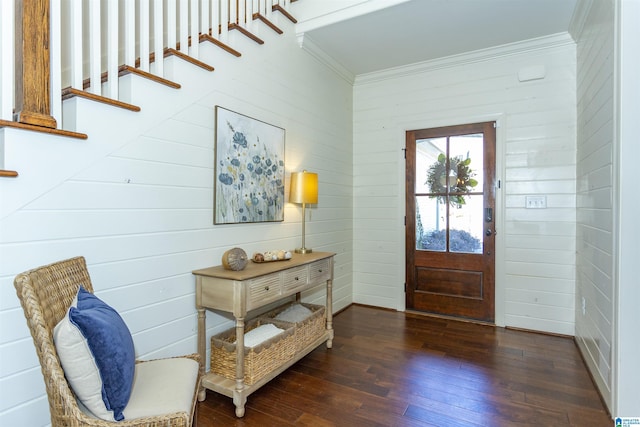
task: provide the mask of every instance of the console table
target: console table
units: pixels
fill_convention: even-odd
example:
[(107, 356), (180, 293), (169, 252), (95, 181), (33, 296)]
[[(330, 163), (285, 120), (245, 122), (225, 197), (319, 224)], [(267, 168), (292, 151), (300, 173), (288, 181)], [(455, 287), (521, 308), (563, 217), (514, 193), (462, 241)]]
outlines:
[[(222, 265), (193, 271), (196, 279), (196, 307), (198, 314), (198, 350), (200, 357), (200, 371), (202, 378), (197, 400), (202, 401), (207, 397), (205, 388), (232, 398), (236, 408), (235, 412), (237, 417), (244, 417), (247, 397), (321, 344), (326, 342), (327, 348), (331, 348), (333, 339), (332, 310), (333, 252), (314, 252), (306, 254), (292, 254), (291, 260), (259, 263), (249, 261), (245, 269), (240, 271), (225, 270)], [(299, 350), (292, 359), (252, 385), (244, 384), (244, 333), (246, 317), (248, 312), (293, 295), (299, 302), (301, 292), (322, 284), (326, 286), (326, 331), (305, 348)], [(235, 381), (210, 372), (205, 374), (206, 358), (206, 309), (210, 309), (230, 313), (234, 316), (237, 342), (236, 349), (236, 370)]]

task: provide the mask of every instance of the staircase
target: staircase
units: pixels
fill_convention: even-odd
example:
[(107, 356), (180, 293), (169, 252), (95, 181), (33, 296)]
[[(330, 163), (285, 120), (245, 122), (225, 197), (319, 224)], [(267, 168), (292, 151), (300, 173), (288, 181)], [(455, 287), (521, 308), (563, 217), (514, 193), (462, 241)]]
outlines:
[[(34, 0), (27, 2), (0, 1), (0, 51), (2, 58), (0, 69), (0, 177), (27, 179), (24, 172), (10, 169), (12, 163), (41, 167), (57, 162), (51, 173), (53, 181), (74, 172), (74, 165), (65, 163), (67, 149), (90, 157), (110, 152), (125, 142), (113, 132), (114, 122), (132, 136), (175, 113), (182, 104), (198, 94), (197, 84), (185, 90), (184, 81), (193, 83), (213, 72), (215, 57), (221, 52), (239, 59), (243, 54), (237, 46), (248, 42), (259, 46), (265, 44), (259, 33), (266, 31), (281, 35), (286, 27), (297, 22), (290, 12), (293, 0), (146, 0), (133, 1)], [(38, 159), (38, 144), (56, 145), (55, 155)], [(19, 204), (25, 197), (7, 197)], [(12, 209), (3, 203), (1, 214)], [(32, 182), (29, 187), (42, 187), (43, 183)], [(21, 156), (30, 156), (27, 162), (19, 160)], [(12, 186), (3, 189), (11, 193)]]

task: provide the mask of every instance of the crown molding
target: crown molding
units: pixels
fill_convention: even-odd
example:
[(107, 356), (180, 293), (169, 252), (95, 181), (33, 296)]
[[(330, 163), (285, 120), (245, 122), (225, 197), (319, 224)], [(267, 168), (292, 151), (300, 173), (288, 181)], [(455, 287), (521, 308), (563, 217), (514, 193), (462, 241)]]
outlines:
[(304, 33), (301, 33), (296, 35), (300, 47), (321, 63), (326, 66), (340, 77), (353, 86), (355, 79), (355, 75), (343, 66), (337, 61), (321, 49), (309, 36)]
[(436, 70), (449, 68), (487, 61), (534, 51), (545, 50), (570, 45), (575, 45), (574, 40), (568, 32), (551, 35), (503, 45), (450, 56), (416, 63), (412, 64), (369, 73), (361, 74), (355, 77), (354, 85), (365, 84), (395, 78), (408, 76)]
[(589, 13), (593, 5), (593, 0), (582, 0), (577, 2), (576, 6), (572, 15), (569, 25), (569, 32), (575, 41), (579, 40), (582, 34)]

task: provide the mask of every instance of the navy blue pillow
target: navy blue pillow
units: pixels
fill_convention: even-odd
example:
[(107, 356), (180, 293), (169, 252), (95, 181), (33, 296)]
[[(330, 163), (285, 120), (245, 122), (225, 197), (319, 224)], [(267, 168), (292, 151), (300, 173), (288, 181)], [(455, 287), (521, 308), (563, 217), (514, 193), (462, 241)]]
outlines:
[(102, 398), (107, 410), (113, 411), (114, 420), (120, 421), (124, 419), (123, 411), (129, 400), (133, 383), (135, 367), (135, 355), (134, 346), (130, 331), (121, 317), (115, 310), (81, 286), (78, 292), (77, 307), (69, 308), (69, 319), (81, 331), (94, 358), (102, 380)]

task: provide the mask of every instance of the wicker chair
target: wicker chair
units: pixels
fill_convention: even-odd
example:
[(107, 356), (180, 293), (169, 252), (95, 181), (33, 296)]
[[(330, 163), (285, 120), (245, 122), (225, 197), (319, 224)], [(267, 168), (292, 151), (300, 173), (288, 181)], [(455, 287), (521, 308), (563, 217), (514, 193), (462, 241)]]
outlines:
[[(195, 419), (196, 400), (200, 377), (196, 380), (190, 412), (177, 412), (111, 422), (95, 418), (80, 409), (75, 396), (66, 379), (56, 351), (52, 335), (55, 325), (64, 317), (81, 284), (88, 292), (94, 292), (84, 258), (78, 257), (44, 266), (19, 274), (15, 279), (14, 284), (30, 329), (41, 365), (47, 391), (52, 425), (57, 426), (117, 426), (121, 427), (138, 426), (191, 426)], [(198, 354), (192, 354), (184, 357), (199, 361)], [(153, 363), (157, 361), (142, 362), (136, 361), (136, 372), (140, 363)], [(163, 396), (158, 390), (154, 390), (153, 396)], [(164, 363), (177, 359), (158, 359)]]

